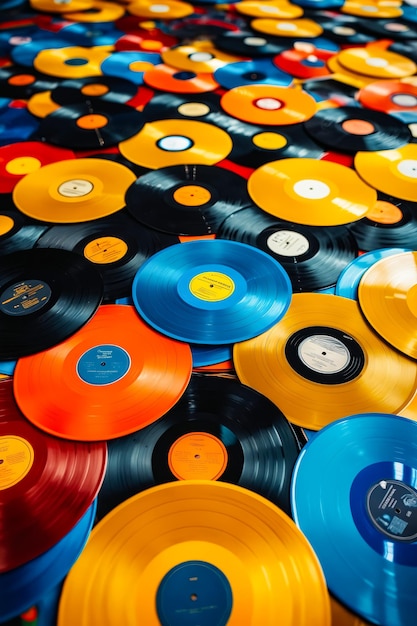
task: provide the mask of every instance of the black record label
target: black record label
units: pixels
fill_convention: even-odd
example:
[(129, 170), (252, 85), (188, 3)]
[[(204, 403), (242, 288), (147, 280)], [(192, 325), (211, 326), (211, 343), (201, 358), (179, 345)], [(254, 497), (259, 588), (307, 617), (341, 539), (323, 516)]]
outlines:
[(262, 395), (232, 379), (194, 373), (185, 392), (176, 405), (155, 423), (131, 435), (108, 442), (108, 462), (106, 474), (98, 501), (98, 510), (100, 517), (128, 497), (152, 486), (176, 480), (217, 480), (244, 486), (268, 498), (289, 513), (289, 485), (292, 468), (298, 455), (299, 445), (293, 429), (280, 410)]

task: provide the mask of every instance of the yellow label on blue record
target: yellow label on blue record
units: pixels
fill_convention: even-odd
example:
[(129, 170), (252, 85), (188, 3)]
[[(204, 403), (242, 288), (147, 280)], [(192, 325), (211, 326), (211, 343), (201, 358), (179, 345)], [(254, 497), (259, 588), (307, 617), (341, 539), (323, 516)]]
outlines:
[(235, 285), (233, 280), (226, 274), (219, 272), (203, 272), (192, 278), (189, 284), (190, 292), (197, 298), (211, 302), (221, 301), (229, 297), (235, 291)]

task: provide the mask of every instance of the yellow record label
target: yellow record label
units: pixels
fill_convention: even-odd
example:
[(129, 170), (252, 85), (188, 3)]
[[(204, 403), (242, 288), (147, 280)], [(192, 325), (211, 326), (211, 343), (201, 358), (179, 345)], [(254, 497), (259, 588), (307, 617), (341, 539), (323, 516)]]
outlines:
[(135, 72), (142, 73), (140, 72), (145, 72), (154, 68), (154, 66), (152, 63), (144, 61), (135, 61), (133, 62), (128, 65), (130, 71)]
[(211, 193), (205, 188), (201, 186), (197, 185), (184, 185), (178, 189), (173, 193), (173, 197), (176, 202), (185, 206), (200, 206), (210, 201), (211, 197)]
[(24, 175), (31, 172), (36, 171), (41, 166), (41, 162), (37, 158), (29, 156), (24, 157), (20, 157), (13, 159), (6, 164), (5, 168), (8, 173), (15, 175)]
[(102, 237), (93, 240), (86, 245), (84, 249), (84, 256), (90, 261), (99, 264), (109, 264), (118, 261), (124, 257), (128, 249), (127, 244), (122, 239), (115, 237)]
[(0, 490), (7, 489), (19, 483), (29, 472), (34, 462), (34, 450), (30, 443), (25, 439), (17, 436), (10, 435), (0, 437)]
[(263, 132), (255, 135), (252, 139), (253, 144), (258, 147), (263, 149), (270, 150), (277, 150), (283, 148), (287, 143), (287, 139), (282, 135), (278, 133), (270, 132)]
[(228, 456), (227, 451), (224, 445), (217, 437), (205, 432), (194, 432), (185, 434), (174, 442), (169, 450), (168, 459), (169, 468), (176, 477), (181, 480), (193, 479), (212, 480), (217, 480), (223, 473), (226, 467)]
[(3, 215), (0, 215), (0, 236), (4, 235), (11, 231), (14, 225), (14, 221), (11, 217)]
[(215, 302), (223, 300), (229, 297), (234, 291), (235, 287), (234, 282), (230, 277), (223, 273), (219, 272), (204, 272), (197, 275), (189, 282), (189, 287), (192, 294), (199, 299), (211, 302)]
[(92, 192), (95, 186), (92, 181), (88, 180), (80, 179), (71, 179), (60, 184), (57, 190), (59, 195), (65, 198), (80, 198), (85, 196)]
[(182, 115), (189, 117), (201, 117), (208, 114), (210, 110), (209, 106), (203, 103), (193, 102), (188, 102), (179, 106), (177, 110)]

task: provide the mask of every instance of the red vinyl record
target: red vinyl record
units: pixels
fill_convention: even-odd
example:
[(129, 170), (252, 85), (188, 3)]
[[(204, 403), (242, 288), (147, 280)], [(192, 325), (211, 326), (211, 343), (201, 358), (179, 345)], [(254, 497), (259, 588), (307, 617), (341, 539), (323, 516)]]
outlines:
[(107, 447), (105, 443), (68, 442), (51, 436), (35, 428), (21, 413), (15, 401), (13, 390), (13, 379), (0, 380), (0, 574), (22, 565), (44, 553), (64, 537), (81, 518), (92, 504), (102, 484), (107, 461)]
[(26, 417), (39, 428), (58, 437), (84, 441), (95, 441), (106, 440), (132, 433), (156, 420), (172, 407), (185, 390), (192, 372), (192, 359), (191, 348), (187, 343), (174, 340), (150, 328), (139, 316), (133, 306), (110, 304), (101, 306), (90, 322), (67, 340), (50, 349), (19, 360), (14, 371), (14, 392), (18, 405)]

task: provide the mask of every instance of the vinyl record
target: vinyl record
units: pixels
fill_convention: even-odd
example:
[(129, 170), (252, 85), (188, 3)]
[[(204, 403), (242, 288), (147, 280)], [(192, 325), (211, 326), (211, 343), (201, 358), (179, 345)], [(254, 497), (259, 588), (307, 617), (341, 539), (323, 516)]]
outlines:
[[(233, 21), (229, 22), (222, 19), (223, 14), (216, 14), (213, 16), (209, 13), (203, 13), (199, 15), (196, 13), (184, 19), (172, 20), (167, 24), (166, 28), (170, 34), (174, 35), (177, 39), (176, 44), (179, 40), (186, 40), (191, 41), (204, 38), (213, 41), (216, 45), (216, 37), (226, 32), (239, 32), (239, 25)], [(242, 27), (245, 22), (242, 19)]]
[(193, 5), (182, 0), (164, 0), (164, 3), (159, 3), (154, 0), (134, 0), (129, 3), (128, 10), (130, 14), (143, 18), (155, 19), (156, 20), (165, 19), (169, 20), (183, 18), (188, 16), (194, 13), (194, 9)]
[[(41, 604), (65, 577), (81, 553), (90, 534), (95, 518), (97, 506), (96, 499), (81, 518), (69, 531), (66, 535), (48, 550), (32, 560), (14, 569), (0, 575), (0, 620), (11, 620), (17, 616), (21, 617), (20, 624), (25, 624), (22, 613), (30, 610), (33, 606)], [(36, 623), (45, 625), (48, 623), (39, 611), (39, 619)]]
[(16, 142), (29, 140), (39, 127), (39, 121), (25, 108), (9, 106), (0, 109), (0, 127), (1, 131), (0, 136), (0, 146), (8, 145)]
[(232, 141), (226, 131), (204, 122), (190, 120), (166, 119), (157, 121), (146, 123), (141, 131), (129, 139), (120, 142), (119, 147), (121, 154), (133, 162), (151, 169), (156, 169), (173, 165), (187, 164), (191, 163), (197, 165), (213, 165), (226, 158), (233, 148)]
[(327, 66), (327, 61), (335, 52), (317, 50), (312, 46), (305, 45), (300, 49), (295, 47), (284, 50), (275, 56), (273, 60), (274, 64), (283, 71), (288, 73), (295, 78), (303, 79), (330, 75), (330, 71)]
[(142, 321), (133, 307), (108, 304), (100, 307), (95, 315), (83, 328), (61, 344), (30, 357), (19, 359), (14, 374), (14, 391), (17, 403), (26, 417), (38, 427), (60, 438), (87, 441), (107, 440), (134, 432), (156, 420), (174, 405), (188, 384), (192, 367), (191, 350), (187, 344), (175, 341), (156, 332)]
[(377, 197), (376, 191), (360, 179), (356, 172), (346, 166), (328, 161), (303, 158), (288, 158), (265, 164), (254, 171), (248, 179), (248, 191), (255, 203), (264, 210), (277, 218), (313, 226), (334, 226), (350, 223), (364, 217), (375, 204)]
[(70, 46), (63, 48), (48, 49), (40, 51), (34, 60), (34, 65), (35, 69), (48, 75), (63, 78), (71, 78), (76, 79), (100, 75), (102, 62), (108, 57), (112, 50), (112, 46), (94, 46), (90, 47), (82, 46)]
[(331, 594), (330, 596), (331, 609), (332, 619), (332, 623), (336, 626), (372, 626), (370, 622), (362, 620), (357, 614), (353, 612), (348, 609), (342, 604), (335, 599)]
[(21, 250), (27, 250), (34, 247), (38, 238), (47, 230), (47, 225), (31, 219), (15, 208), (11, 201), (9, 207), (3, 199), (4, 208), (0, 209), (0, 257), (7, 254)]
[(94, 0), (66, 0), (63, 2), (56, 2), (56, 0), (30, 0), (31, 8), (36, 11), (41, 11), (53, 13), (60, 13), (87, 10), (91, 9), (94, 3)]
[(298, 443), (293, 430), (280, 410), (262, 395), (235, 380), (201, 374), (193, 374), (189, 385), (178, 403), (159, 420), (139, 432), (123, 438), (114, 440), (108, 444), (109, 457), (106, 474), (98, 501), (98, 514), (100, 518), (126, 499), (152, 486), (178, 480), (198, 479), (223, 481), (245, 487), (267, 498), (290, 515), (289, 489), (292, 471), (299, 451)]
[(269, 57), (277, 54), (287, 47), (280, 39), (269, 36), (263, 36), (250, 30), (240, 30), (236, 31), (226, 32), (216, 37), (215, 44), (218, 49), (245, 57), (254, 58), (265, 57)]
[(406, 57), (392, 52), (374, 47), (351, 47), (340, 52), (337, 56), (339, 63), (348, 70), (367, 76), (384, 79), (397, 79), (413, 75), (417, 71), (417, 67), (415, 63)]
[(375, 208), (369, 212), (366, 217), (347, 226), (356, 240), (360, 249), (364, 251), (369, 251), (379, 248), (401, 247), (415, 250), (417, 239), (417, 203), (399, 199), (379, 192)]
[(291, 299), (291, 285), (288, 275), (278, 262), (265, 253), (251, 246), (237, 242), (206, 239), (191, 241), (171, 247), (157, 253), (145, 262), (138, 271), (133, 282), (132, 293), (135, 306), (144, 320), (162, 333), (180, 340), (200, 344), (218, 344), (233, 343), (257, 335), (269, 328), (285, 314)]
[[(219, 626), (234, 626), (246, 623), (283, 626), (330, 625), (329, 597), (319, 563), (305, 538), (288, 515), (266, 499), (242, 487), (221, 482), (190, 480), (159, 485), (131, 498), (114, 510), (96, 526), (85, 549), (65, 581), (59, 608), (58, 625), (104, 623), (113, 626), (121, 623), (132, 626), (143, 623), (149, 626), (195, 623), (197, 614), (203, 613), (207, 624)], [(120, 590), (120, 580), (125, 589), (134, 589), (129, 602)]]
[(77, 331), (94, 315), (102, 299), (103, 293), (103, 285), (100, 274), (86, 261), (74, 253), (61, 250), (41, 250), (29, 249), (11, 253), (2, 257), (0, 271), (0, 358), (6, 360), (32, 354), (56, 345)]
[(357, 256), (357, 245), (354, 238), (345, 226), (324, 227), (304, 226), (279, 220), (257, 208), (252, 207), (235, 212), (224, 220), (217, 233), (218, 238), (238, 241), (249, 244), (265, 252), (277, 260), (289, 275), (293, 292), (312, 291), (335, 285), (340, 272)]
[(417, 39), (417, 27), (413, 27), (411, 24), (407, 24), (404, 19), (404, 10), (402, 18), (397, 20), (393, 19), (380, 19), (364, 20), (364, 28), (373, 35), (377, 35), (379, 39), (392, 39), (398, 41), (413, 41)]
[(210, 366), (221, 365), (228, 362), (231, 363), (232, 357), (233, 345), (231, 344), (218, 345), (218, 346), (207, 345), (191, 344), (192, 357), (193, 361), (193, 372), (200, 368), (204, 368)]
[[(60, 34), (55, 33), (55, 37), (50, 35), (48, 37), (44, 31), (35, 30), (31, 35), (33, 36), (24, 39), (10, 49), (10, 56), (11, 58), (17, 66), (24, 66), (28, 68), (30, 73), (32, 73), (34, 65), (34, 60), (41, 50), (52, 49), (62, 47), (67, 47), (69, 44), (68, 40)], [(45, 74), (45, 79), (49, 82), (57, 79), (53, 79)]]
[(391, 414), (369, 412), (345, 417), (320, 431), (306, 444), (299, 457), (294, 474), (292, 488), (292, 505), (297, 525), (309, 540), (322, 565), (329, 589), (336, 598), (362, 618), (375, 623), (393, 626), (412, 626), (417, 605), (415, 591), (416, 580), (416, 541), (415, 510), (417, 498), (415, 479), (416, 437), (417, 424), (413, 421)]
[(51, 91), (47, 91), (32, 95), (27, 102), (27, 111), (36, 117), (43, 118), (55, 111), (59, 108), (59, 105), (54, 102), (51, 97)]
[(264, 125), (285, 125), (303, 122), (313, 116), (317, 109), (316, 101), (307, 93), (300, 89), (283, 87), (275, 85), (256, 85), (236, 87), (224, 93), (221, 99), (221, 105), (226, 112), (246, 122)]
[(121, 77), (136, 85), (143, 85), (144, 72), (151, 70), (155, 66), (161, 64), (161, 57), (159, 52), (145, 51), (121, 51), (114, 52), (103, 61), (101, 68), (103, 74), (114, 77)]
[[(323, 28), (315, 21), (307, 18), (291, 19), (290, 15), (283, 19), (256, 18), (250, 22), (254, 31), (269, 35), (281, 37), (296, 38), (302, 37), (313, 38), (320, 36), (323, 32)], [(293, 11), (293, 6), (298, 12), (302, 11), (301, 7), (296, 7), (296, 5), (289, 3), (290, 11)]]
[(372, 1), (368, 0), (366, 4), (361, 0), (346, 0), (340, 10), (344, 13), (356, 16), (373, 19), (386, 18), (394, 18), (402, 16), (402, 10), (399, 3), (396, 7), (394, 3), (386, 5), (382, 2)]
[(272, 59), (257, 59), (253, 60), (241, 61), (228, 64), (214, 71), (214, 79), (225, 89), (231, 89), (242, 86), (251, 86), (255, 84), (274, 85), (285, 87), (290, 86), (293, 82), (293, 78), (290, 74), (280, 70)]
[(347, 106), (336, 108), (323, 108), (316, 112), (314, 116), (304, 123), (306, 131), (312, 136), (314, 140), (328, 148), (345, 152), (388, 150), (400, 147), (408, 143), (411, 138), (411, 134), (406, 124), (386, 113), (353, 106)]
[[(154, 22), (141, 20), (131, 15), (125, 15), (124, 17), (116, 21), (115, 26), (124, 33), (127, 34), (119, 38), (115, 45), (117, 51), (137, 49), (150, 52), (159, 52), (164, 48), (170, 47), (178, 43), (178, 39), (174, 36), (172, 36), (166, 32), (166, 23), (162, 29)], [(130, 43), (136, 46), (131, 48)]]
[(269, 0), (266, 2), (262, 2), (250, 0), (243, 0), (236, 4), (236, 10), (240, 13), (250, 17), (260, 18), (264, 18), (270, 21), (282, 19), (295, 18), (303, 15), (303, 11), (300, 7), (285, 0)]
[(341, 14), (339, 11), (331, 11), (314, 12), (314, 19), (320, 24), (323, 29), (323, 34), (343, 47), (350, 45), (355, 46), (363, 46), (370, 42), (374, 42), (374, 37), (368, 33), (362, 31), (362, 21), (352, 16)]
[(135, 135), (142, 129), (144, 121), (141, 112), (125, 104), (95, 100), (94, 102), (88, 101), (76, 104), (63, 106), (41, 120), (37, 134), (42, 141), (69, 148), (81, 150), (87, 150), (115, 146), (119, 143)]
[(241, 60), (240, 58), (223, 52), (219, 50), (209, 41), (197, 41), (190, 44), (179, 44), (160, 52), (164, 63), (180, 70), (198, 73), (211, 73), (223, 66)]
[(175, 235), (203, 235), (216, 233), (222, 221), (232, 212), (253, 204), (246, 189), (246, 179), (234, 172), (220, 167), (205, 165), (174, 165), (149, 172), (137, 179), (127, 190), (125, 198), (127, 209), (138, 221), (151, 228)]
[(242, 383), (252, 387), (276, 403), (291, 422), (307, 429), (318, 430), (327, 424), (350, 413), (372, 410), (388, 411), (394, 413), (401, 409), (413, 395), (416, 383), (417, 364), (388, 345), (373, 331), (364, 318), (358, 304), (353, 300), (335, 295), (315, 293), (294, 294), (289, 309), (284, 318), (268, 331), (252, 340), (234, 344), (234, 362), (236, 372)]
[[(107, 457), (107, 449), (104, 443), (88, 443), (60, 441), (34, 428), (20, 412), (15, 402), (13, 391), (13, 379), (0, 381), (0, 406), (1, 416), (0, 427), (2, 450), (2, 460), (0, 500), (0, 534), (2, 538), (0, 556), (0, 575), (23, 565), (39, 556), (65, 537), (90, 507), (103, 481)], [(36, 528), (36, 541), (33, 541), (33, 528)]]
[(165, 64), (159, 64), (153, 69), (149, 69), (144, 73), (143, 80), (146, 85), (158, 90), (176, 93), (204, 93), (213, 91), (219, 87), (218, 83), (213, 77), (213, 73), (205, 72), (195, 72), (183, 71)]
[(360, 280), (367, 270), (378, 261), (389, 256), (400, 254), (409, 250), (403, 248), (389, 247), (377, 249), (361, 254), (347, 265), (340, 273), (336, 283), (335, 294), (356, 300), (358, 299), (358, 288)]
[[(107, 216), (121, 209), (125, 206), (124, 196), (127, 189), (136, 179), (134, 173), (123, 165), (102, 159), (86, 158), (77, 158), (46, 165), (33, 172), (28, 174), (15, 185), (13, 192), (13, 199), (17, 207), (25, 214), (37, 220), (55, 223), (68, 223), (88, 221)], [(34, 193), (37, 198), (37, 204), (33, 203)]]
[(389, 343), (403, 353), (415, 359), (417, 358), (417, 344), (415, 334), (415, 327), (417, 314), (416, 297), (417, 272), (416, 268), (417, 258), (417, 252), (410, 251), (383, 259), (373, 265), (362, 278), (358, 288), (358, 299), (363, 314), (374, 329), (378, 333)]
[(32, 68), (25, 68), (19, 65), (6, 66), (0, 67), (0, 82), (1, 94), (3, 98), (22, 99), (28, 99), (34, 94), (53, 89), (57, 86), (58, 81), (45, 73), (39, 72)]
[(368, 185), (372, 185), (377, 190), (404, 200), (416, 201), (417, 195), (417, 144), (411, 143), (394, 150), (382, 150), (374, 152), (359, 152), (355, 155), (354, 162), (355, 168), (359, 175)]
[(35, 141), (21, 141), (0, 147), (0, 193), (8, 193), (12, 192), (17, 182), (22, 178), (28, 174), (38, 170), (42, 166), (63, 160), (75, 158), (75, 154), (70, 150), (60, 148), (39, 142)]
[(108, 102), (123, 104), (126, 103), (137, 94), (138, 88), (131, 81), (124, 78), (109, 76), (87, 77), (89, 78), (63, 80), (51, 93), (51, 97), (53, 101), (61, 105), (69, 105), (85, 103)]
[(400, 119), (405, 122), (417, 122), (417, 85), (397, 80), (380, 80), (370, 83), (359, 90), (358, 98), (362, 105), (371, 109), (384, 112)]
[(122, 17), (125, 13), (125, 8), (112, 1), (93, 0), (92, 6), (87, 10), (84, 8), (76, 12), (71, 9), (71, 12), (67, 13), (63, 12), (63, 18), (89, 24), (92, 23), (98, 23), (102, 24), (108, 22), (113, 22)]
[(337, 107), (342, 106), (349, 106), (357, 104), (356, 97), (358, 89), (354, 85), (343, 81), (342, 75), (333, 75), (329, 77), (323, 77), (303, 80), (303, 89), (308, 93), (319, 103), (329, 100), (329, 104), (324, 102), (324, 105), (328, 106), (332, 104)]
[(104, 301), (112, 301), (130, 294), (132, 282), (137, 270), (145, 260), (157, 251), (179, 242), (178, 238), (172, 235), (167, 235), (147, 227), (134, 220), (127, 212), (120, 212), (115, 215), (85, 223), (59, 225), (48, 228), (37, 241), (36, 247), (70, 250), (82, 256), (95, 266), (101, 275), (104, 286)]

